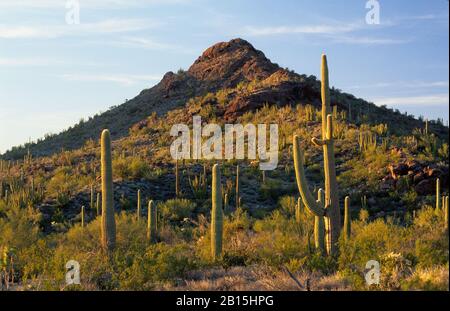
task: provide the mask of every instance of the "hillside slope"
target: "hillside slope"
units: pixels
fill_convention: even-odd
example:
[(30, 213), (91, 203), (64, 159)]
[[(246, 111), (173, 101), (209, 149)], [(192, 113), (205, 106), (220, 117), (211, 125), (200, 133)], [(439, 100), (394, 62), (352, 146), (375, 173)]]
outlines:
[[(106, 112), (79, 123), (60, 133), (24, 146), (15, 147), (3, 155), (2, 159), (22, 159), (29, 151), (36, 157), (47, 156), (60, 151), (77, 149), (90, 139), (97, 139), (99, 132), (105, 128), (109, 128), (113, 136), (118, 138), (126, 136), (131, 126), (145, 119), (155, 112), (160, 116), (187, 103), (190, 99), (210, 93), (252, 83), (254, 85), (241, 92), (226, 93), (223, 107), (217, 111), (218, 116), (222, 117), (227, 121), (232, 122), (243, 113), (261, 108), (265, 103), (280, 105), (304, 103), (319, 107), (320, 103), (320, 82), (313, 76), (300, 75), (282, 68), (265, 57), (264, 53), (256, 49), (247, 41), (240, 39), (234, 39), (228, 42), (220, 42), (207, 49), (193, 64), (187, 71), (171, 72), (166, 73), (161, 81), (152, 88), (143, 90), (139, 95), (123, 104), (113, 108)], [(363, 121), (371, 123), (386, 123), (402, 133), (409, 133), (415, 128), (422, 126), (422, 122), (385, 108), (379, 107), (333, 88), (331, 92), (332, 105), (337, 105), (340, 109), (352, 110), (350, 114), (354, 116), (353, 122)], [(446, 129), (438, 124), (430, 124), (434, 133), (441, 137), (447, 135)], [(364, 120), (357, 119), (364, 114), (370, 119)]]

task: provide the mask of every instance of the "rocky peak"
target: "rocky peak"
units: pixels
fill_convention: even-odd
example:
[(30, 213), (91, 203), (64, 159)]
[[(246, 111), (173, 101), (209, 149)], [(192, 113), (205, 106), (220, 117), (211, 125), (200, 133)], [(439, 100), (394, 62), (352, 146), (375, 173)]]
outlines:
[(280, 68), (265, 57), (264, 53), (256, 49), (248, 42), (242, 39), (234, 39), (228, 42), (221, 42), (214, 45), (205, 50), (203, 54), (199, 57), (189, 69), (187, 73), (199, 80), (206, 82), (217, 88), (234, 87), (241, 81), (250, 81), (255, 79), (264, 80)]

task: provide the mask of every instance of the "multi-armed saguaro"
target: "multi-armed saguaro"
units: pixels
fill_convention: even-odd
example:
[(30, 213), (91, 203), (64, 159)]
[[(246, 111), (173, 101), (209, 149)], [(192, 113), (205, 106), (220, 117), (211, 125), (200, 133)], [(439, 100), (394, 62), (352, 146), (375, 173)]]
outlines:
[(101, 240), (103, 248), (109, 251), (115, 249), (116, 237), (115, 215), (114, 210), (113, 185), (111, 150), (111, 139), (109, 130), (103, 130), (101, 137), (101, 166), (102, 188), (102, 208), (101, 231)]
[(326, 55), (322, 55), (321, 82), (322, 108), (322, 139), (315, 138), (311, 139), (314, 145), (323, 147), (325, 182), (325, 202), (324, 207), (317, 203), (310, 191), (308, 186), (303, 167), (303, 153), (299, 145), (299, 138), (295, 135), (293, 139), (294, 151), (293, 153), (295, 170), (298, 188), (303, 201), (309, 210), (317, 216), (324, 216), (325, 224), (325, 236), (327, 255), (335, 253), (337, 243), (340, 233), (340, 214), (336, 176), (334, 151), (333, 130), (333, 122), (331, 113), (328, 78), (328, 69)]

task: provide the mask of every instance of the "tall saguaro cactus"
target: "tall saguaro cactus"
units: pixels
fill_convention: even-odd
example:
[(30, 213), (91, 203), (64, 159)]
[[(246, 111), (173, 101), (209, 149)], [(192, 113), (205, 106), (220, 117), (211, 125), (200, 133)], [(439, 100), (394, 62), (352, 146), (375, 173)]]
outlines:
[(110, 251), (115, 248), (116, 240), (116, 232), (114, 208), (113, 187), (112, 167), (111, 150), (111, 139), (109, 130), (105, 129), (102, 133), (101, 138), (101, 167), (102, 189), (102, 206), (101, 239), (102, 245), (105, 250)]
[(325, 225), (326, 249), (328, 255), (334, 254), (336, 250), (336, 245), (339, 238), (340, 230), (340, 213), (339, 206), (334, 153), (333, 126), (333, 121), (331, 113), (328, 80), (328, 69), (326, 56), (322, 54), (322, 83), (321, 87), (322, 101), (322, 139), (314, 138), (312, 140), (313, 144), (317, 146), (322, 146), (323, 150), (324, 158), (325, 188), (325, 202), (323, 207), (316, 202), (308, 187), (303, 167), (303, 153), (299, 145), (298, 136), (294, 136), (293, 142), (294, 148), (294, 163), (298, 188), (303, 201), (309, 210), (317, 216), (324, 216)]
[(351, 222), (350, 207), (349, 205), (350, 201), (350, 197), (348, 196), (345, 197), (344, 206), (344, 236), (346, 240), (350, 239), (351, 233)]
[(213, 259), (216, 260), (221, 257), (222, 251), (223, 222), (222, 198), (221, 191), (221, 183), (220, 170), (218, 164), (215, 164), (212, 169), (212, 201), (211, 224), (211, 250)]
[(85, 208), (83, 205), (81, 208), (81, 227), (84, 228), (85, 226)]
[(148, 204), (148, 209), (147, 230), (147, 238), (150, 243), (155, 243), (157, 239), (156, 237), (157, 233), (157, 213), (156, 206), (153, 201), (154, 200), (150, 200)]

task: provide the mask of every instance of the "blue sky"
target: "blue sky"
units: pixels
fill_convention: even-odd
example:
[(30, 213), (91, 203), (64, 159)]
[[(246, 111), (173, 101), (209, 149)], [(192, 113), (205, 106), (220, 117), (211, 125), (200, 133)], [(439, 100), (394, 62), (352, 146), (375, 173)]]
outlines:
[(258, 0), (237, 1), (173, 0), (80, 0), (80, 24), (71, 25), (66, 23), (66, 0), (0, 0), (0, 153), (15, 145), (39, 138), (48, 133), (56, 133), (80, 120), (121, 103), (158, 82), (165, 72), (188, 68), (204, 49), (217, 42), (239, 37), (244, 38), (266, 54), (272, 61), (301, 73), (319, 75), (321, 52), (328, 53), (331, 85), (368, 100), (432, 119), (439, 118), (449, 119), (449, 83), (449, 21), (447, 0), (387, 1), (380, 0), (380, 25), (366, 24), (366, 0), (327, 1), (307, 0), (278, 1)]

